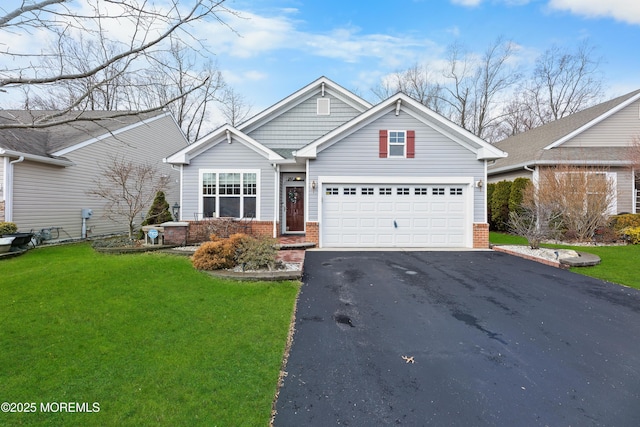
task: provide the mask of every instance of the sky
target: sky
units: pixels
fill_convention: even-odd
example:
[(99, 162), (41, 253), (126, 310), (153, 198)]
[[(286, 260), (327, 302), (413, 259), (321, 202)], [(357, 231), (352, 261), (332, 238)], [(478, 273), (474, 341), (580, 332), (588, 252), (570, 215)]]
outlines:
[(595, 49), (594, 56), (603, 59), (600, 68), (604, 76), (606, 97), (611, 98), (640, 88), (640, 0), (423, 0), (365, 1), (347, 0), (227, 0), (226, 6), (241, 13), (241, 18), (229, 17), (227, 22), (237, 33), (208, 29), (211, 36), (207, 38), (226, 80), (252, 103), (256, 112), (271, 105), (321, 76), (325, 76), (370, 101), (375, 101), (371, 89), (386, 75), (422, 63), (436, 64), (445, 59), (447, 47), (455, 42), (462, 43), (469, 51), (481, 53), (500, 36), (511, 41), (518, 47), (514, 59), (525, 72), (532, 69), (535, 58), (553, 45), (573, 49), (586, 39)]
[[(454, 43), (461, 43), (471, 52), (480, 54), (499, 37), (512, 41), (517, 48), (512, 61), (525, 73), (530, 72), (537, 57), (554, 44), (563, 48), (574, 49), (585, 40), (595, 48), (593, 55), (602, 60), (600, 69), (604, 76), (606, 99), (640, 89), (640, 0), (398, 0), (388, 1), (366, 0), (228, 0), (224, 4), (234, 14), (220, 14), (226, 25), (213, 20), (193, 26), (189, 30), (195, 38), (202, 39), (209, 47), (207, 54), (215, 60), (226, 81), (253, 106), (253, 114), (261, 111), (323, 75), (372, 102), (378, 101), (371, 91), (384, 77), (417, 64), (437, 64), (445, 60), (447, 47)], [(4, 0), (1, 9), (10, 10), (21, 0)], [(25, 42), (15, 36), (8, 44)], [(184, 5), (191, 1), (180, 0)]]

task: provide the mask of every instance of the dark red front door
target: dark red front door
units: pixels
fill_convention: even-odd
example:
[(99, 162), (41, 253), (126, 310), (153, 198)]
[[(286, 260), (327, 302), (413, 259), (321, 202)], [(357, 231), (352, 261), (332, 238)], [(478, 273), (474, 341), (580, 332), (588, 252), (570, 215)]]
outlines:
[(304, 231), (304, 187), (286, 187), (285, 191), (286, 203), (286, 231), (291, 232), (300, 232)]

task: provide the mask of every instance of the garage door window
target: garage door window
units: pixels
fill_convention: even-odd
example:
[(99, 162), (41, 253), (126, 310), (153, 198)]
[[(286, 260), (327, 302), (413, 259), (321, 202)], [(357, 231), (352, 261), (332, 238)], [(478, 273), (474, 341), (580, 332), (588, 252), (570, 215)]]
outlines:
[(462, 195), (462, 188), (457, 187), (455, 187), (450, 188), (450, 195)]
[(339, 192), (338, 188), (332, 187), (326, 189), (326, 195), (338, 195), (339, 193)]
[(408, 188), (401, 187), (397, 188), (397, 195), (410, 195), (410, 189)]
[(417, 187), (416, 189), (415, 187), (414, 194), (417, 195), (428, 195), (428, 189), (425, 187)]
[(445, 195), (445, 189), (443, 188), (432, 188), (432, 195)]
[(379, 190), (379, 194), (382, 195), (391, 195), (392, 193), (392, 189), (390, 188), (380, 188)]
[(374, 190), (373, 188), (365, 187), (361, 189), (361, 194), (364, 195), (374, 195)]

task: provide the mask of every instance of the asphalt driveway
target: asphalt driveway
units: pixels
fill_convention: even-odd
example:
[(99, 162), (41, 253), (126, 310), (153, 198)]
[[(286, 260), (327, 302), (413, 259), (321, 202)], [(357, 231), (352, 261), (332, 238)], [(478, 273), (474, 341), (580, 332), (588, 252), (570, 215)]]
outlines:
[(640, 292), (505, 254), (487, 251), (449, 252), (336, 252), (310, 251), (306, 253), (304, 282), (299, 300), (294, 340), (277, 406), (275, 426), (471, 425), (530, 426), (640, 426)]

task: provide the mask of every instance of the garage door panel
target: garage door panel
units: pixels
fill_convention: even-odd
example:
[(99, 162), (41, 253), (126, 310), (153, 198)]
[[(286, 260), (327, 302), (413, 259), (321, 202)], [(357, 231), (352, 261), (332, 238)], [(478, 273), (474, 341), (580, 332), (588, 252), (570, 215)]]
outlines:
[(468, 189), (459, 185), (364, 184), (360, 185), (352, 184), (345, 185), (331, 184), (331, 188), (338, 191), (325, 192), (322, 201), (322, 217), (321, 230), (323, 246), (332, 247), (390, 247), (395, 246), (418, 247), (456, 247), (465, 246), (470, 225), (466, 217), (467, 208), (465, 194)]

